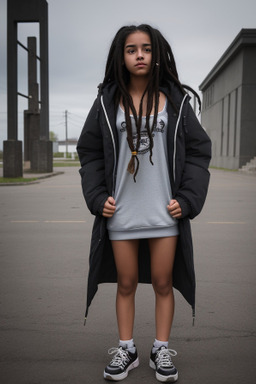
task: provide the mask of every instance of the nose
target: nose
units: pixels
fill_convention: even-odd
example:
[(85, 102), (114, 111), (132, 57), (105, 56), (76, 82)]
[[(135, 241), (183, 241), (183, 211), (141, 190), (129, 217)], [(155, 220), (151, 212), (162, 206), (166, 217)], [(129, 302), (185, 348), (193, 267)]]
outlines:
[(138, 49), (138, 50), (137, 60), (141, 60), (145, 57), (143, 57), (143, 53), (142, 49)]

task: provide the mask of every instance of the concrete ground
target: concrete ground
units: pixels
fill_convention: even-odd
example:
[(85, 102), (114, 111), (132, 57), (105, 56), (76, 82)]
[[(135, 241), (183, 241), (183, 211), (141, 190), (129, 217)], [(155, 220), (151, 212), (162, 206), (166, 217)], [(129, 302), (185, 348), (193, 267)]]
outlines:
[[(82, 326), (86, 297), (86, 279), (88, 268), (88, 254), (93, 218), (88, 211), (82, 196), (78, 168), (64, 168), (64, 174), (42, 180), (37, 184), (17, 186), (0, 186), (0, 382), (4, 384), (59, 384), (72, 383), (99, 384), (105, 382), (102, 375), (103, 369), (109, 363), (108, 349), (117, 345), (118, 339), (115, 316), (115, 284), (106, 284), (101, 286), (91, 306), (86, 326)], [(253, 383), (256, 375), (256, 344), (255, 340), (256, 314), (255, 296), (256, 290), (256, 177), (237, 173), (212, 170), (211, 184), (207, 201), (202, 214), (192, 222), (194, 240), (197, 289), (196, 323), (192, 328), (191, 308), (176, 291), (176, 312), (169, 347), (177, 350), (178, 356), (173, 360), (179, 371), (179, 383), (214, 384)], [(154, 373), (148, 366), (149, 353), (154, 337), (154, 298), (151, 286), (140, 285), (138, 289), (134, 337), (140, 356), (140, 367), (131, 372), (124, 382), (133, 384), (156, 383)]]

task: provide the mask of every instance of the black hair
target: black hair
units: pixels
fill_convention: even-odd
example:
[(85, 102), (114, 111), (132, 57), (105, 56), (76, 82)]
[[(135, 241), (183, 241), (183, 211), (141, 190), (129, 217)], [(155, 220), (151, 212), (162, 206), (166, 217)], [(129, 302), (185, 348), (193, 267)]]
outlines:
[[(127, 139), (132, 155), (127, 170), (134, 175), (134, 181), (136, 181), (136, 177), (139, 167), (139, 160), (137, 156), (140, 143), (143, 98), (147, 93), (146, 123), (146, 127), (150, 142), (150, 161), (153, 165), (152, 159), (153, 151), (153, 138), (152, 133), (157, 121), (159, 102), (159, 87), (164, 86), (170, 89), (171, 83), (175, 83), (180, 90), (182, 94), (186, 93), (185, 88), (194, 93), (199, 102), (199, 106), (201, 105), (199, 96), (189, 87), (185, 86), (180, 83), (173, 53), (169, 44), (160, 31), (146, 24), (142, 24), (138, 26), (133, 25), (120, 28), (113, 39), (109, 52), (106, 65), (105, 75), (102, 86), (114, 81), (117, 85), (116, 102), (118, 104), (122, 100), (125, 112), (127, 135)], [(137, 114), (131, 97), (128, 91), (128, 87), (130, 75), (124, 64), (124, 47), (127, 36), (138, 31), (146, 33), (150, 36), (152, 53), (151, 67), (149, 75), (149, 81), (141, 100), (138, 115)], [(137, 132), (137, 143), (134, 145), (132, 134), (130, 112), (131, 110), (135, 120)], [(167, 92), (167, 98), (177, 112), (177, 107), (171, 97), (171, 92)], [(151, 112), (154, 105), (154, 114), (153, 123), (151, 128), (149, 122)], [(135, 168), (135, 159), (137, 164)]]

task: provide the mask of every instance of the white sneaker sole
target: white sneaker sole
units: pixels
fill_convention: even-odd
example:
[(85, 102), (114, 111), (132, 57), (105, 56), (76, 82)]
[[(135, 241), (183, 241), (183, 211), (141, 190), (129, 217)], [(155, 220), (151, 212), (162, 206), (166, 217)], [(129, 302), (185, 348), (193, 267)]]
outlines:
[(125, 379), (128, 375), (129, 371), (139, 366), (139, 358), (137, 358), (123, 373), (116, 375), (112, 375), (104, 371), (104, 379), (114, 381), (119, 381)]

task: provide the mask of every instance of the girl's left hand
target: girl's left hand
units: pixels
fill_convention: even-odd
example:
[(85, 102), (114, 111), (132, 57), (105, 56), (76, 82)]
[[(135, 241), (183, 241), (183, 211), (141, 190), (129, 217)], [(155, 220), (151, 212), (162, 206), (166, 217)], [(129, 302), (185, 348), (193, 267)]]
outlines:
[(177, 219), (182, 217), (182, 211), (180, 205), (177, 200), (173, 199), (172, 199), (167, 207), (167, 208), (169, 212), (172, 217)]

